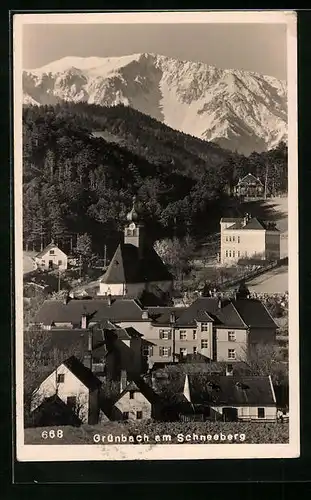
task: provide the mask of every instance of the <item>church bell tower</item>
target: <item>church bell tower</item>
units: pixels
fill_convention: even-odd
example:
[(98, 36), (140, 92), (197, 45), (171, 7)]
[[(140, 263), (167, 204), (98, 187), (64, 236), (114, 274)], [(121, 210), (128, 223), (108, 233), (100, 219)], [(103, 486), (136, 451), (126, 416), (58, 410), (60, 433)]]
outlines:
[(128, 222), (125, 227), (124, 232), (124, 244), (130, 244), (136, 247), (141, 251), (143, 246), (143, 224), (139, 221), (139, 216), (136, 195), (133, 198), (133, 203), (131, 211), (127, 215), (127, 220)]

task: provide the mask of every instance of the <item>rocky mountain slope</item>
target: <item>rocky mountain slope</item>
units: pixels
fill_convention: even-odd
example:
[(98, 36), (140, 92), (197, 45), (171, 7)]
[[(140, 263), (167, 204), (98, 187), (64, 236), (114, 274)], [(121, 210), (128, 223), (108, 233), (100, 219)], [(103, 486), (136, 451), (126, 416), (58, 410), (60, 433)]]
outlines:
[(223, 70), (198, 62), (181, 61), (164, 56), (152, 54), (136, 54), (131, 56), (104, 58), (93, 57), (87, 58), (67, 57), (38, 69), (23, 71), (24, 104), (53, 104), (64, 101), (80, 102), (84, 101), (105, 106), (113, 106), (121, 103), (151, 116), (175, 129), (202, 139), (215, 142), (222, 147), (248, 154), (254, 151), (260, 152), (274, 147), (281, 141), (287, 141), (287, 88), (286, 83), (269, 76), (238, 70)]

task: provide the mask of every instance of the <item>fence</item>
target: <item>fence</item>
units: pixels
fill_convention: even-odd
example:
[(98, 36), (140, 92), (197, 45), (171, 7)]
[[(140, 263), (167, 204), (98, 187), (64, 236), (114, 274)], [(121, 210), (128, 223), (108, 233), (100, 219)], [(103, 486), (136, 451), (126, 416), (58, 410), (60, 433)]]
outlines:
[(283, 260), (274, 261), (267, 265), (259, 267), (250, 271), (242, 273), (236, 277), (223, 281), (217, 280), (213, 283), (210, 286), (222, 291), (240, 284), (242, 281), (246, 282), (265, 273), (270, 270), (276, 268), (285, 263), (286, 259), (281, 259)]

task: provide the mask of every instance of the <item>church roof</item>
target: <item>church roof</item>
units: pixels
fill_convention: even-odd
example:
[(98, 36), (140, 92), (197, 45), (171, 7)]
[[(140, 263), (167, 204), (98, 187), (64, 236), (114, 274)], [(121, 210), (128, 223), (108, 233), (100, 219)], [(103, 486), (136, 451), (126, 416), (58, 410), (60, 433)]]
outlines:
[(162, 260), (156, 252), (151, 246), (144, 246), (141, 256), (138, 248), (130, 244), (120, 243), (116, 250), (114, 255), (106, 272), (101, 281), (103, 283), (109, 284), (124, 283), (136, 283), (160, 281), (172, 281), (173, 279)]

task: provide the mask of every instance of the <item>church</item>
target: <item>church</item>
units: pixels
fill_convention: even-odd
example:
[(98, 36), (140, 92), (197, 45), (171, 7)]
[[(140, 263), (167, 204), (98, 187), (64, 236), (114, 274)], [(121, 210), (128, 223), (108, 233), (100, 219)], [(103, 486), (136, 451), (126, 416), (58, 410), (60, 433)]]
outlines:
[(117, 248), (106, 272), (100, 281), (99, 286), (98, 296), (121, 296), (125, 297), (138, 298), (143, 294), (151, 294), (164, 300), (172, 296), (173, 282), (173, 277), (153, 247), (147, 240), (144, 225), (140, 219), (139, 211), (136, 198), (134, 196), (132, 209), (127, 215), (127, 223), (124, 229), (124, 238)]

